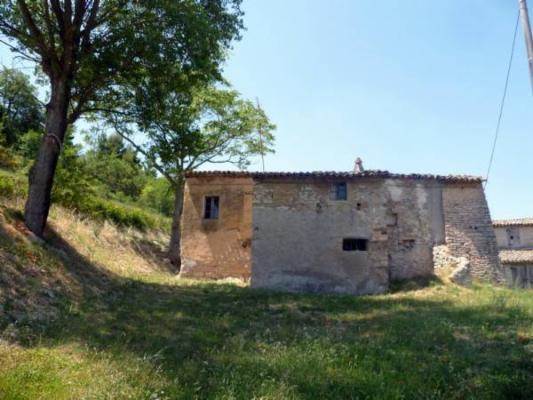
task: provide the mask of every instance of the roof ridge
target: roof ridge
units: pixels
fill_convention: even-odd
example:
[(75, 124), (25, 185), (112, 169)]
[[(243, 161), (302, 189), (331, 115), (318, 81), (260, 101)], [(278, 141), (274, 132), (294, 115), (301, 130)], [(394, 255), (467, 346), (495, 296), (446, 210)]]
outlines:
[(482, 177), (467, 175), (440, 175), (412, 173), (394, 173), (384, 170), (366, 170), (362, 172), (344, 171), (321, 171), (299, 172), (290, 172), (286, 171), (274, 172), (228, 171), (191, 171), (186, 173), (186, 177), (217, 176), (263, 178), (302, 178), (311, 177), (320, 178), (324, 177), (335, 178), (358, 178), (371, 177), (382, 178), (426, 180), (436, 180), (450, 182), (474, 182), (479, 183), (483, 181)]
[(522, 218), (518, 218), (504, 219), (493, 220), (493, 226), (521, 226), (519, 225), (525, 226), (529, 226), (529, 225), (533, 226), (533, 217), (526, 217)]

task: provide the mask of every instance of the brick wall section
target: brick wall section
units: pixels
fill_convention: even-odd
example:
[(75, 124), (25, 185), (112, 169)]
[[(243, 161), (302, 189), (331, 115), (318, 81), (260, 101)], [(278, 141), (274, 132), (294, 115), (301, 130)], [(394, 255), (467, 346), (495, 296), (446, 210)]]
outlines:
[(495, 283), (503, 283), (504, 279), (498, 255), (497, 245), (489, 210), (481, 183), (470, 183), (466, 184), (446, 183), (443, 188), (443, 203), (446, 243), (454, 257), (467, 257), (470, 262), (471, 274), (474, 279)]
[[(182, 265), (180, 277), (199, 279), (217, 279), (232, 278), (249, 279), (251, 272), (251, 266), (252, 210), (253, 182), (252, 178), (223, 178), (212, 177), (200, 179), (192, 178), (187, 179), (184, 196), (184, 209), (182, 217), (182, 240), (181, 247)], [(219, 196), (220, 213), (218, 219), (212, 220), (203, 219), (205, 196)]]

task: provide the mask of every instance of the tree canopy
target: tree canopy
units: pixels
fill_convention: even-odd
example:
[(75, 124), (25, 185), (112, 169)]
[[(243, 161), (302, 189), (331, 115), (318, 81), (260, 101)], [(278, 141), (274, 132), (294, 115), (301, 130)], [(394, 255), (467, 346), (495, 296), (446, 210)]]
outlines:
[(26, 75), (15, 69), (4, 68), (0, 69), (0, 130), (1, 136), (0, 141), (7, 146), (13, 146), (17, 144), (25, 133), (31, 130), (42, 131), (44, 119), (44, 108), (37, 98), (37, 90)]
[(141, 83), (146, 79), (161, 76), (170, 77), (184, 91), (199, 82), (209, 82), (220, 79), (220, 67), (233, 40), (238, 39), (242, 24), (241, 0), (4, 0), (0, 5), (0, 40), (23, 59), (35, 62), (49, 79), (50, 98), (47, 107), (44, 138), (30, 176), (29, 192), (25, 210), (26, 225), (37, 235), (43, 234), (50, 206), (52, 186), (58, 159), (68, 126), (85, 113), (112, 112), (114, 105), (132, 95), (126, 88)]
[(240, 0), (67, 0), (61, 1), (7, 0), (0, 3), (0, 32), (5, 36), (3, 42), (22, 58), (37, 63), (51, 80), (63, 77), (70, 80), (69, 121), (73, 122), (85, 112), (107, 109), (105, 96), (121, 96), (120, 85), (125, 81), (142, 78), (149, 70), (151, 74), (172, 74), (179, 79), (183, 74), (187, 74), (189, 80), (210, 80), (214, 77), (219, 77), (219, 68), (232, 41), (238, 38), (242, 26)]
[[(162, 174), (174, 189), (174, 206), (172, 232), (169, 248), (169, 258), (173, 264), (180, 266), (179, 250), (180, 246), (180, 223), (183, 201), (183, 187), (185, 173), (208, 163), (232, 163), (242, 169), (248, 167), (252, 156), (265, 154), (273, 151), (273, 132), (275, 128), (261, 108), (249, 100), (242, 99), (238, 92), (222, 85), (208, 85), (198, 86), (187, 92), (182, 91), (170, 80), (146, 80), (130, 90), (136, 95), (124, 100), (118, 108), (119, 112), (106, 114), (114, 130), (131, 143), (137, 151), (144, 155), (147, 163)], [(140, 131), (146, 140), (141, 144), (136, 141), (135, 134)]]

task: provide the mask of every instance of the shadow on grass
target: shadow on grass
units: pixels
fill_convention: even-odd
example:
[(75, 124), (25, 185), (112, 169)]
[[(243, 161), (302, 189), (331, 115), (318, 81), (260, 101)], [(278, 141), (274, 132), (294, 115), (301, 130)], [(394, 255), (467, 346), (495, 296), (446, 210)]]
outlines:
[(428, 298), (382, 296), (366, 297), (284, 294), (220, 284), (181, 285), (149, 283), (120, 277), (90, 262), (57, 233), (49, 230), (48, 243), (63, 260), (64, 267), (83, 290), (83, 302), (74, 312), (66, 303), (61, 319), (40, 334), (49, 347), (68, 342), (81, 342), (92, 348), (114, 354), (130, 354), (151, 362), (154, 368), (160, 371), (168, 383), (167, 393), (181, 398), (258, 397), (294, 398), (533, 398), (531, 343), (518, 340), (520, 329), (532, 323), (530, 314), (522, 306), (486, 299), (487, 293), (472, 293), (479, 299), (468, 306), (454, 301), (453, 289), (442, 287), (442, 295)]
[(390, 293), (397, 293), (413, 291), (436, 286), (444, 284), (441, 278), (435, 275), (424, 277), (418, 277), (408, 280), (396, 280), (390, 283)]
[(146, 259), (151, 263), (157, 266), (160, 271), (170, 274), (175, 275), (180, 272), (175, 266), (171, 264), (168, 258), (166, 249), (162, 248), (159, 243), (154, 243), (153, 241), (140, 238), (131, 238), (129, 241), (131, 246), (138, 255)]

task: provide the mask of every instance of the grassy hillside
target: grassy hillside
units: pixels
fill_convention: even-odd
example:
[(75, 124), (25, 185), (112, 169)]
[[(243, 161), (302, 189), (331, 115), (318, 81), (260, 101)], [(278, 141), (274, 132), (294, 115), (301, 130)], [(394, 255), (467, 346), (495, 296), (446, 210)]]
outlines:
[(166, 238), (160, 234), (120, 229), (110, 224), (80, 220), (74, 212), (54, 207), (46, 244), (31, 238), (21, 222), (20, 203), (4, 202), (0, 214), (0, 399), (253, 399), (321, 399), (325, 398), (428, 399), (533, 399), (533, 293), (483, 287), (467, 289), (441, 284), (372, 297), (295, 295), (256, 291), (235, 283), (203, 283), (178, 280), (161, 254)]
[[(163, 215), (138, 204), (126, 203), (115, 200), (103, 195), (106, 193), (87, 193), (80, 191), (75, 196), (72, 189), (67, 187), (62, 190), (53, 192), (52, 197), (54, 203), (63, 205), (65, 207), (78, 211), (79, 215), (85, 217), (101, 221), (110, 221), (124, 227), (133, 227), (144, 231), (149, 230), (170, 230), (171, 222), (170, 218)], [(12, 171), (0, 168), (0, 196), (4, 199), (19, 199), (24, 198), (27, 194), (27, 171), (24, 170)]]

